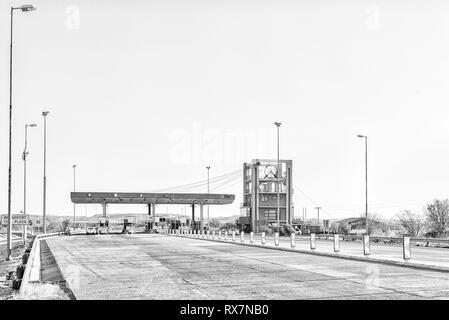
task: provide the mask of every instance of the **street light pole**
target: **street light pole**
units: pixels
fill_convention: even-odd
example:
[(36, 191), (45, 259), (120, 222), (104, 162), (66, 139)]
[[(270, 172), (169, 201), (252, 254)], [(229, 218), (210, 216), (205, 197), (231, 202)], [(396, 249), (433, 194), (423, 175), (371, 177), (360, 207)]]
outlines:
[[(73, 190), (75, 193), (76, 189), (76, 169), (77, 165), (75, 164), (73, 164)], [(76, 212), (75, 203), (73, 203), (73, 216), (74, 214), (73, 221), (74, 231), (75, 233), (76, 225)]]
[[(37, 125), (33, 123), (31, 124), (26, 124), (25, 127), (25, 140), (24, 149), (23, 153), (22, 158), (24, 162), (24, 186), (23, 184), (24, 190), (24, 197), (23, 210), (23, 214), (26, 214), (26, 204), (27, 180), (27, 173), (26, 158), (29, 153), (28, 154), (27, 147), (27, 131), (28, 127), (36, 127)], [(26, 241), (26, 237), (27, 227), (25, 224), (23, 227), (24, 239), (24, 241)]]
[(43, 232), (45, 235), (46, 231), (46, 120), (47, 116), (49, 113), (49, 111), (45, 111), (41, 113), (44, 119), (44, 162), (43, 160), (44, 166), (43, 186)]
[(361, 135), (357, 135), (357, 137), (366, 139), (365, 140), (365, 219), (366, 233), (369, 234), (369, 230), (368, 213), (368, 166), (367, 147), (368, 149), (367, 140), (367, 136)]
[(280, 143), (279, 136), (279, 132), (281, 124), (280, 122), (276, 122), (274, 123), (277, 128), (277, 176), (277, 228), (279, 232), (280, 226), (280, 178), (281, 172), (279, 156), (279, 141)]
[[(207, 193), (209, 194), (210, 190), (209, 192), (209, 174), (210, 166), (208, 166), (206, 167), (207, 171)], [(209, 205), (207, 205), (207, 214), (208, 226), (208, 230), (210, 227), (210, 222), (209, 209)]]
[(6, 260), (10, 261), (12, 245), (11, 244), (12, 220), (11, 211), (11, 200), (12, 168), (12, 111), (13, 77), (12, 67), (13, 65), (13, 15), (14, 11), (19, 9), (23, 12), (31, 11), (36, 9), (31, 5), (24, 5), (20, 7), (11, 7), (10, 14), (10, 58), (9, 79), (10, 83), (9, 98), (9, 141), (8, 174), (8, 214), (7, 237), (7, 249)]

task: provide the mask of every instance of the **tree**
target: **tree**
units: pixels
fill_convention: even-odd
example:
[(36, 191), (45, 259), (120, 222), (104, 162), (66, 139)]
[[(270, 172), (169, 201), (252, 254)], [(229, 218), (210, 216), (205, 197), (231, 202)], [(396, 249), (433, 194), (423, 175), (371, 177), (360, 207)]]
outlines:
[(423, 215), (409, 210), (403, 210), (397, 214), (396, 218), (399, 224), (404, 230), (406, 233), (412, 237), (418, 237), (424, 228), (425, 226), (425, 220)]
[(219, 228), (221, 225), (220, 221), (218, 219), (214, 218), (210, 219), (210, 221), (209, 226), (213, 228)]
[(66, 229), (70, 224), (70, 220), (66, 219), (61, 222), (62, 228), (62, 230), (66, 230)]
[(438, 237), (446, 237), (449, 225), (449, 200), (447, 199), (442, 200), (436, 199), (431, 203), (427, 204), (426, 209), (426, 214), (429, 225), (433, 230)]

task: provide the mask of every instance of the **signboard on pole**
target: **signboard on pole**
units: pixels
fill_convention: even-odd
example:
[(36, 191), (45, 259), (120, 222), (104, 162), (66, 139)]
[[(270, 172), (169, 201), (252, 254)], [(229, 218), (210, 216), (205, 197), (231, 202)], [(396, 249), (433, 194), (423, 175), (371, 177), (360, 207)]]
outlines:
[[(13, 214), (12, 217), (12, 224), (15, 225), (29, 225), (29, 216), (25, 214)], [(1, 218), (1, 224), (4, 225), (8, 225), (8, 216), (6, 215), (2, 215)]]

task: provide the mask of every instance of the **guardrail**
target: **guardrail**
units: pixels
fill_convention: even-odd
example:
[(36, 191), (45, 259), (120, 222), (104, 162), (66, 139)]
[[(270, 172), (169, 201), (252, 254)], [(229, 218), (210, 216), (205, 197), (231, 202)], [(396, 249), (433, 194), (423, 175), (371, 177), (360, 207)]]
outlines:
[(64, 233), (59, 232), (59, 233), (42, 234), (35, 236), (32, 247), (30, 251), (30, 254), (27, 261), (24, 273), (22, 279), (20, 287), (19, 293), (22, 297), (25, 294), (27, 286), (30, 280), (33, 267), (33, 265), (38, 263), (38, 259), (40, 259), (39, 252), (40, 254), (40, 241), (43, 240), (54, 237), (59, 236)]
[[(444, 244), (449, 246), (449, 239), (428, 238), (418, 237), (410, 237), (410, 241), (413, 243), (426, 243), (426, 246), (429, 246), (431, 244), (435, 244), (439, 247)], [(401, 244), (404, 238), (400, 237), (396, 237), (374, 236), (370, 236), (370, 241), (375, 242), (394, 243)], [(363, 241), (363, 235), (340, 235), (340, 239), (347, 241), (354, 241), (358, 240)], [(334, 236), (333, 234), (317, 234), (315, 238), (320, 239), (332, 240)]]

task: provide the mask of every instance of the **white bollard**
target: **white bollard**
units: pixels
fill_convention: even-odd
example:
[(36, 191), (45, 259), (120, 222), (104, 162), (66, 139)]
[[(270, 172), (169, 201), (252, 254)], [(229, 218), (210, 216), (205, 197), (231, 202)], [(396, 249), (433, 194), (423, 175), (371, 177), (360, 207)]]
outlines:
[(215, 231), (212, 231), (212, 238), (214, 241), (215, 237)]
[(224, 239), (227, 240), (228, 240), (228, 231), (226, 231), (228, 230), (224, 231)]
[(263, 246), (266, 242), (265, 237), (265, 232), (262, 232), (261, 235), (261, 243)]
[(250, 243), (253, 244), (254, 242), (254, 232), (251, 231), (250, 234)]
[(208, 238), (209, 240), (210, 233), (209, 229), (208, 231), (207, 229), (207, 234), (206, 238)]
[(245, 241), (244, 236), (244, 231), (241, 231), (240, 236), (240, 241), (243, 243)]
[(340, 252), (340, 235), (338, 234), (334, 234), (334, 252)]
[(279, 246), (279, 233), (277, 232), (275, 232), (274, 237), (274, 242), (275, 246)]
[(404, 260), (408, 260), (411, 259), (411, 250), (410, 237), (405, 235), (403, 237), (403, 256)]
[(364, 234), (363, 237), (363, 249), (364, 255), (369, 255), (370, 253), (370, 239), (368, 234)]
[(232, 231), (232, 241), (235, 241), (236, 239), (236, 232), (234, 231)]
[(311, 250), (315, 250), (316, 248), (316, 240), (315, 233), (311, 233), (310, 236), (310, 248)]
[(221, 236), (222, 234), (221, 230), (219, 230), (218, 235), (218, 239), (221, 240)]
[(295, 248), (296, 246), (296, 237), (295, 233), (291, 233), (291, 248)]

